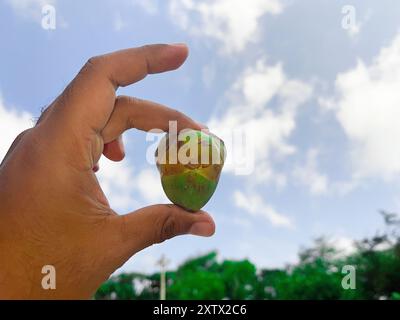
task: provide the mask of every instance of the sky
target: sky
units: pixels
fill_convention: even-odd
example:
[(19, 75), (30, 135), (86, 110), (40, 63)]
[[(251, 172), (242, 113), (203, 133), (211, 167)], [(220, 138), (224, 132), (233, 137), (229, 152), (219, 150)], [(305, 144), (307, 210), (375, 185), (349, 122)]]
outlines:
[[(249, 259), (259, 267), (279, 267), (296, 262), (299, 249), (312, 243), (314, 238), (325, 234), (342, 252), (352, 252), (353, 240), (372, 235), (384, 227), (378, 210), (400, 212), (400, 124), (400, 2), (393, 0), (247, 0), (87, 0), (0, 0), (0, 159), (4, 155), (18, 133), (31, 126), (41, 110), (56, 98), (90, 57), (120, 49), (154, 43), (186, 43), (190, 49), (189, 59), (178, 71), (151, 76), (132, 86), (120, 89), (119, 93), (152, 100), (177, 109), (205, 124), (227, 142), (228, 158), (216, 192), (205, 208), (216, 219), (217, 231), (213, 238), (179, 237), (139, 252), (118, 271), (152, 272), (157, 270), (156, 261), (165, 253), (172, 269), (188, 258), (216, 249), (221, 259)], [(145, 133), (133, 130), (124, 135), (127, 157), (118, 164), (101, 158), (98, 178), (114, 210), (123, 214), (150, 204), (167, 202), (155, 165), (146, 161), (146, 154), (154, 143)], [(54, 25), (49, 24), (49, 17), (55, 17)]]

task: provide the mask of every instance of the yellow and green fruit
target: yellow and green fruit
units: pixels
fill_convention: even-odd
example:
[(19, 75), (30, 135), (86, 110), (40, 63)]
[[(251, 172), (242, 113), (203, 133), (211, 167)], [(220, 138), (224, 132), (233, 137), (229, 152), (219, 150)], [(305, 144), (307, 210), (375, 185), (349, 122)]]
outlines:
[(179, 137), (167, 134), (160, 142), (156, 152), (156, 159), (157, 167), (160, 173), (162, 186), (166, 195), (173, 203), (193, 212), (200, 210), (210, 199), (216, 190), (226, 156), (226, 149), (223, 141), (213, 134), (195, 130), (185, 130)]

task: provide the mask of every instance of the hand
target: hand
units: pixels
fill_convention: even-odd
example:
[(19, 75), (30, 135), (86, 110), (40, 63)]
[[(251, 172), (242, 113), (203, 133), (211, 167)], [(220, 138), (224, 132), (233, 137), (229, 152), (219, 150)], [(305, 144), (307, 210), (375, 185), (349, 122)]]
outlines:
[[(140, 209), (127, 215), (118, 215), (111, 209), (94, 173), (97, 168), (97, 163), (102, 154), (113, 161), (120, 161), (125, 157), (121, 136), (125, 130), (132, 128), (147, 130), (154, 128), (167, 130), (169, 121), (177, 120), (179, 130), (186, 128), (201, 129), (200, 125), (179, 112), (152, 102), (124, 96), (115, 97), (117, 88), (142, 80), (146, 75), (177, 69), (187, 57), (188, 49), (183, 45), (151, 45), (121, 51), (89, 59), (77, 76), (43, 114), (35, 127), (24, 132), (16, 138), (0, 167), (0, 298), (90, 298), (101, 284), (119, 267), (137, 252), (155, 243), (159, 243), (172, 237), (188, 233), (201, 236), (212, 236), (216, 227), (210, 216), (204, 212), (192, 214), (174, 205), (156, 205)], [(41, 272), (44, 265), (54, 265), (56, 272), (56, 290), (43, 290), (41, 283), (44, 276)]]

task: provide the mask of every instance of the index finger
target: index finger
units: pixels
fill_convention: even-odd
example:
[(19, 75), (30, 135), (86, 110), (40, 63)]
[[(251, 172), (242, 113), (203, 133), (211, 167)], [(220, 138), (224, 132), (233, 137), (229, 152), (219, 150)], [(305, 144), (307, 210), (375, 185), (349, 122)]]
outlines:
[(60, 119), (63, 123), (68, 122), (67, 127), (84, 128), (89, 128), (98, 131), (102, 130), (106, 124), (113, 110), (115, 97), (115, 90), (120, 86), (126, 86), (142, 79), (149, 74), (159, 73), (176, 69), (184, 62), (188, 54), (188, 49), (186, 45), (180, 44), (169, 45), (163, 44), (157, 44), (155, 45), (147, 45), (142, 47), (123, 50), (91, 58), (85, 65), (59, 98), (55, 102), (55, 109), (52, 113), (53, 117), (60, 113)]

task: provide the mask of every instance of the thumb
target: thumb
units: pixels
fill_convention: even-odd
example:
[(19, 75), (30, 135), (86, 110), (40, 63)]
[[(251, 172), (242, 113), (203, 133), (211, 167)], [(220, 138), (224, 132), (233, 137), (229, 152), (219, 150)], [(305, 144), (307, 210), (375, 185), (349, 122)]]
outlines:
[(215, 230), (215, 225), (213, 219), (206, 212), (200, 211), (196, 213), (191, 213), (177, 206), (170, 204), (165, 205), (155, 205), (143, 208), (127, 215), (113, 216), (111, 220), (114, 241), (111, 241), (109, 244), (113, 243), (112, 250), (117, 255), (113, 256), (117, 259), (116, 264), (121, 265), (133, 255), (139, 251), (153, 244), (159, 243), (179, 235), (187, 234), (208, 237), (214, 234)]

